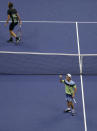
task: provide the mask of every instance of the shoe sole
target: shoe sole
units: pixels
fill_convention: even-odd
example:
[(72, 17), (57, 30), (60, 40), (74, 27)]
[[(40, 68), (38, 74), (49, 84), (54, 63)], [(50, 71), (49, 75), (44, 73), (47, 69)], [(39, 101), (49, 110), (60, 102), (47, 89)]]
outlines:
[(65, 111), (64, 109), (64, 113), (71, 113), (71, 111)]

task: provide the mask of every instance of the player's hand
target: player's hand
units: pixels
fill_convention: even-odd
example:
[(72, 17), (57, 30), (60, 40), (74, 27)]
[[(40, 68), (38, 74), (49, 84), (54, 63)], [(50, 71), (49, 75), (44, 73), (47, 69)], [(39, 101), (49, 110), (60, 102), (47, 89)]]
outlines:
[(61, 75), (59, 75), (60, 80), (63, 76)]

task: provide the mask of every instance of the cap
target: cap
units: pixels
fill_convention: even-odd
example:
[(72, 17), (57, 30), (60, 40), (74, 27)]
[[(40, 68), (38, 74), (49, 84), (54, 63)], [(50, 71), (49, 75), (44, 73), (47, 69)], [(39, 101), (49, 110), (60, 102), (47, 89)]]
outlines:
[(71, 74), (67, 74), (66, 77), (67, 75), (70, 79), (72, 77)]

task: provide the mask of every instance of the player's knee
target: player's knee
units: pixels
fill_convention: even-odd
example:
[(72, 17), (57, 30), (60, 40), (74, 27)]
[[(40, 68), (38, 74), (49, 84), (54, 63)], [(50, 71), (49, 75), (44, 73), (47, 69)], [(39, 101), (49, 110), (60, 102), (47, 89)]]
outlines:
[(72, 101), (71, 100), (70, 105), (73, 105)]

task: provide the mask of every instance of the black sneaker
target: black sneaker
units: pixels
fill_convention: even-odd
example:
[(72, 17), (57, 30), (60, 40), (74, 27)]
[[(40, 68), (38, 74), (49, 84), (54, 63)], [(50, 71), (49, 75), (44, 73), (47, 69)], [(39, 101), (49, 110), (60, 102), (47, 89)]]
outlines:
[(12, 37), (7, 41), (8, 43), (13, 42), (13, 38)]
[(16, 37), (16, 43), (19, 43), (20, 39), (19, 37)]
[(66, 108), (68, 109), (64, 110), (64, 113), (68, 113), (71, 112), (71, 109)]

